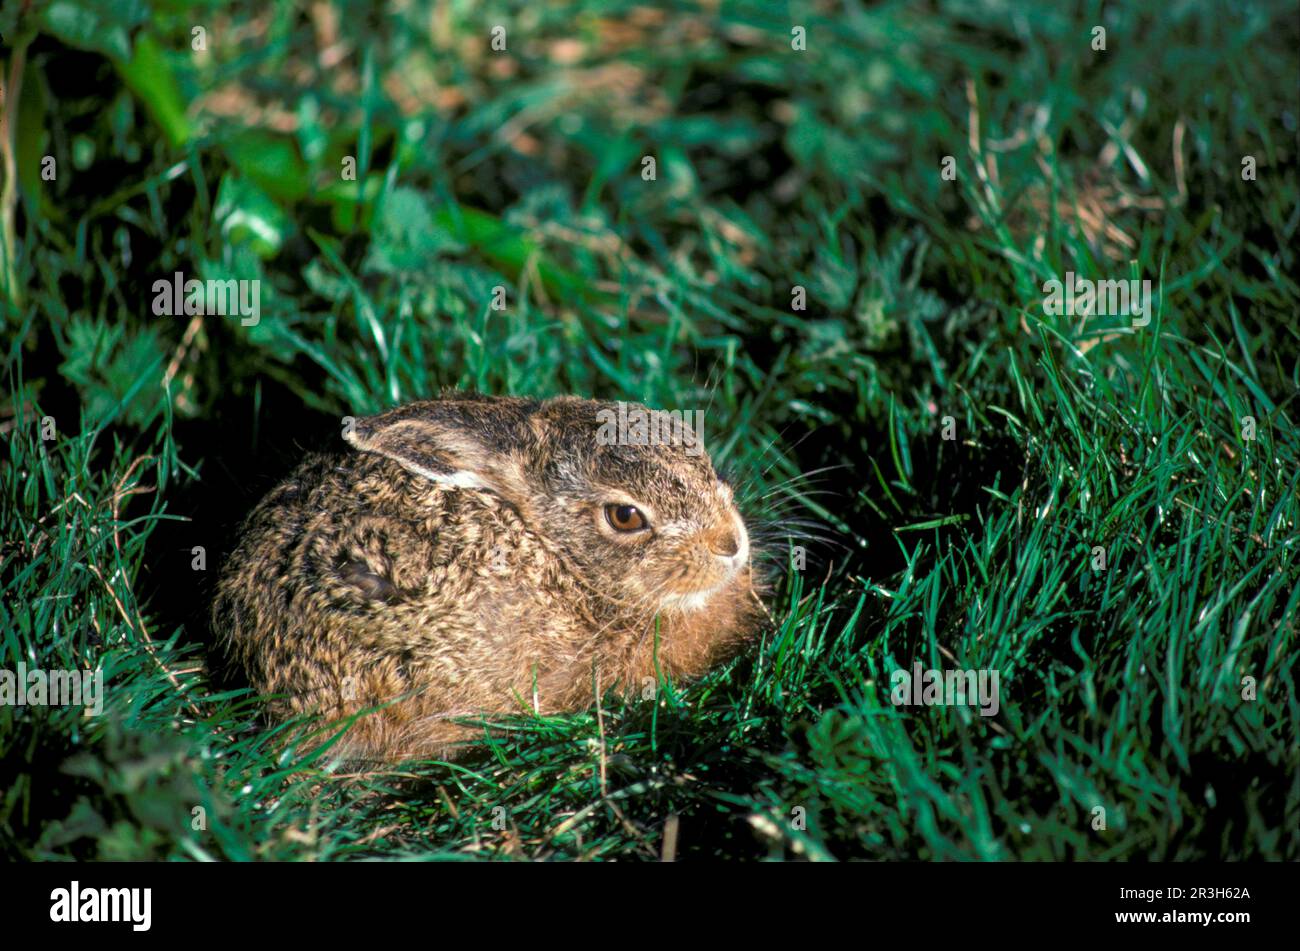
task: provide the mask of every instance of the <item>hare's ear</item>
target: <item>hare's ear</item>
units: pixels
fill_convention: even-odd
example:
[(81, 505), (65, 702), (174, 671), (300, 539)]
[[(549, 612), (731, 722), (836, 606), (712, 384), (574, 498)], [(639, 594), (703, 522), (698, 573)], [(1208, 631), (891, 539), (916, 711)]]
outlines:
[(358, 450), (376, 453), (392, 459), (411, 472), (442, 484), (459, 488), (489, 489), (517, 504), (526, 503), (530, 495), (524, 475), (524, 461), (528, 455), (527, 441), (533, 432), (528, 420), (531, 401), (500, 398), (426, 401), (409, 404), (375, 416), (359, 418), (343, 434), (346, 441)]

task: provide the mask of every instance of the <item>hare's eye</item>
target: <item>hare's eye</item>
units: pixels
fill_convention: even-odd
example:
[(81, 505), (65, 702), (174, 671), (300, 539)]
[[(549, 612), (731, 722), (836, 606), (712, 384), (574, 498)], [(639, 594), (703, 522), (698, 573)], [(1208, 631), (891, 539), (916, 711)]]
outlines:
[(606, 521), (617, 531), (624, 532), (632, 532), (639, 531), (647, 527), (647, 521), (639, 509), (632, 505), (620, 504), (609, 504), (605, 506)]

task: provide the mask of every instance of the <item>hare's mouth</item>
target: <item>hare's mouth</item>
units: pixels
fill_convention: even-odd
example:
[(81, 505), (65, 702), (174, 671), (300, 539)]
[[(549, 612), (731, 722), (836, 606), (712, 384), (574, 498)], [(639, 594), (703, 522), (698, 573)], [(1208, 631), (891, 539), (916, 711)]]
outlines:
[(709, 587), (687, 592), (665, 594), (660, 601), (660, 610), (687, 613), (704, 609), (719, 594), (735, 587), (745, 567), (745, 563), (737, 563), (722, 580)]
[(743, 561), (736, 559), (728, 559), (731, 563), (728, 567), (724, 576), (715, 583), (708, 587), (686, 592), (674, 592), (666, 594), (660, 599), (660, 610), (687, 613), (704, 609), (715, 596), (735, 586), (747, 563), (747, 558)]
[(671, 611), (690, 612), (699, 610), (706, 606), (711, 597), (723, 588), (726, 584), (720, 584), (708, 589), (682, 594), (668, 594), (660, 602), (660, 610)]

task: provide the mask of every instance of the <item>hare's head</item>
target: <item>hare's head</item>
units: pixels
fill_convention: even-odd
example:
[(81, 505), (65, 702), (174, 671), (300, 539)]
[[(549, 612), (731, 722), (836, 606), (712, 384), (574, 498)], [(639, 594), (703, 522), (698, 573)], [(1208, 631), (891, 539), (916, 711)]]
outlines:
[(530, 530), (555, 542), (581, 570), (588, 588), (608, 606), (650, 617), (658, 613), (691, 612), (706, 608), (717, 596), (733, 599), (750, 591), (750, 540), (729, 486), (717, 476), (703, 447), (695, 413), (652, 411), (638, 404), (602, 403), (568, 396), (545, 401), (460, 395), (412, 404), (357, 422), (346, 438), (356, 449), (385, 455), (418, 475), (454, 487), (493, 492), (515, 506)]

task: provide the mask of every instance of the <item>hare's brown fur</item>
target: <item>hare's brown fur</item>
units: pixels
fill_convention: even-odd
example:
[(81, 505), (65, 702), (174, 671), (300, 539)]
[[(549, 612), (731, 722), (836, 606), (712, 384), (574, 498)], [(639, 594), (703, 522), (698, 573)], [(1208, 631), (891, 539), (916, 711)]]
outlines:
[[(595, 684), (639, 693), (663, 672), (677, 679), (696, 677), (731, 653), (756, 629), (762, 612), (748, 558), (744, 527), (705, 455), (693, 457), (680, 446), (598, 445), (596, 413), (613, 405), (567, 397), (548, 401), (464, 396), (413, 404), (357, 422), (350, 442), (361, 451), (310, 456), (251, 512), (220, 580), (213, 623), (262, 693), (281, 695), (270, 708), (276, 717), (313, 712), (335, 719), (375, 706), (348, 731), (343, 748), (352, 756), (382, 760), (453, 754), (455, 743), (483, 733), (450, 718), (533, 709), (544, 714), (581, 709), (593, 701)], [(658, 530), (627, 538), (599, 523), (600, 507), (612, 501), (652, 508)]]

